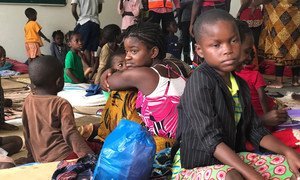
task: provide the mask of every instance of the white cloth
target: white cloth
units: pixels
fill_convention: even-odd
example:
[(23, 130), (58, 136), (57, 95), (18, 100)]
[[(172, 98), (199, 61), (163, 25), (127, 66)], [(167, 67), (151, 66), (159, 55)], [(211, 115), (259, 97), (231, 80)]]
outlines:
[(58, 95), (58, 96), (63, 98), (69, 101), (72, 106), (72, 107), (79, 106), (96, 106), (103, 105), (106, 103), (106, 99), (103, 94), (99, 94), (90, 96), (84, 96), (87, 94), (86, 89), (88, 89), (89, 85), (90, 84), (83, 84), (85, 83), (80, 84), (76, 84), (66, 83), (65, 84), (63, 91), (59, 92)]
[(157, 86), (156, 89), (150, 94), (146, 96), (149, 97), (159, 97), (164, 95), (168, 84), (169, 79), (170, 80), (170, 84), (169, 89), (167, 95), (170, 96), (181, 96), (183, 93), (185, 86), (186, 82), (182, 77), (174, 78), (169, 78), (171, 79), (161, 76), (159, 73), (155, 68), (151, 67), (154, 71), (158, 73), (159, 77), (159, 81)]
[(80, 13), (79, 18), (77, 22), (77, 24), (83, 25), (84, 24), (89, 21), (95, 22), (96, 23), (100, 25), (100, 22), (98, 18), (98, 5), (104, 3), (104, 0), (72, 0), (71, 3), (72, 4), (76, 4), (78, 5), (80, 9)]

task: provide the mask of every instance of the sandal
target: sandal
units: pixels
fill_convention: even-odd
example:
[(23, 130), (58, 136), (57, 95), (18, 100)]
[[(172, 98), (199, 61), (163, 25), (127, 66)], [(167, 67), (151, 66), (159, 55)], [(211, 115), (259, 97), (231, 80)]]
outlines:
[(300, 84), (297, 82), (293, 82), (292, 85), (293, 87), (297, 87), (300, 86)]

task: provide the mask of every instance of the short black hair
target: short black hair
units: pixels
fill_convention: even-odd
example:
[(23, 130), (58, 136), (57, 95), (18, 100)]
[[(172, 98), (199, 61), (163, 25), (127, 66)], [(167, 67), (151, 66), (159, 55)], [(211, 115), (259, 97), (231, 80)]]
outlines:
[(166, 54), (164, 38), (164, 36), (161, 29), (159, 24), (148, 22), (141, 22), (127, 28), (127, 29), (124, 33), (124, 38), (133, 37), (137, 38), (138, 39), (146, 45), (148, 49), (149, 48), (158, 47), (159, 51), (159, 53), (157, 57), (159, 60), (163, 60), (165, 58)]
[(235, 22), (235, 18), (226, 11), (225, 10), (217, 9), (212, 9), (210, 10), (209, 10), (200, 15), (196, 20), (194, 24), (193, 30), (195, 37), (196, 42), (198, 42), (205, 33), (205, 25), (212, 25), (216, 23), (218, 21), (225, 21), (232, 22), (233, 25), (236, 26)]
[(31, 83), (37, 87), (42, 88), (49, 88), (55, 85), (56, 82), (59, 77), (62, 77), (63, 73), (63, 67), (61, 63), (56, 57), (46, 55), (48, 56), (41, 56), (33, 60), (29, 65), (29, 77), (31, 81)]
[(80, 35), (80, 33), (75, 31), (68, 31), (65, 36), (67, 44), (68, 43), (69, 43), (73, 36), (76, 35)]
[(112, 67), (112, 62), (114, 58), (114, 57), (119, 56), (125, 55), (125, 51), (123, 47), (119, 47), (116, 51), (110, 54), (107, 60), (107, 62), (104, 67), (102, 72), (103, 72), (108, 69)]
[(28, 19), (32, 19), (34, 15), (38, 14), (36, 13), (38, 12), (34, 9), (32, 8), (28, 8), (25, 10), (25, 14)]
[(1, 46), (0, 47), (0, 57), (6, 57), (6, 53), (5, 49)]
[(64, 37), (64, 33), (60, 30), (56, 30), (58, 31), (54, 31), (52, 34), (52, 38), (54, 39), (56, 35), (62, 35), (60, 36)]
[(117, 38), (121, 35), (121, 30), (119, 26), (115, 24), (110, 24), (106, 26), (105, 26), (102, 31), (102, 38), (103, 38), (108, 42), (116, 42)]
[(236, 24), (238, 28), (239, 33), (241, 42), (242, 44), (245, 40), (246, 36), (247, 35), (253, 36), (252, 30), (249, 27), (247, 22), (239, 20), (236, 20)]

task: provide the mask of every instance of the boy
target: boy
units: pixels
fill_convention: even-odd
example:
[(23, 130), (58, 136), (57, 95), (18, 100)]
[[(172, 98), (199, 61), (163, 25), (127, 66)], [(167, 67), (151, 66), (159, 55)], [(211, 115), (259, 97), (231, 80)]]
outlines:
[(28, 60), (29, 63), (34, 59), (41, 55), (40, 48), (43, 44), (41, 38), (42, 37), (48, 42), (50, 43), (50, 40), (43, 34), (41, 30), (42, 28), (36, 21), (37, 17), (37, 13), (35, 9), (31, 8), (27, 8), (25, 11), (25, 14), (28, 19), (28, 21), (25, 25), (24, 29), (25, 33), (25, 47), (27, 52)]
[(32, 94), (28, 95), (24, 102), (22, 120), (24, 127), (24, 135), (26, 147), (28, 151), (27, 162), (37, 161), (38, 162), (47, 162), (60, 161), (66, 159), (75, 153), (78, 157), (82, 157), (90, 153), (94, 153), (80, 135), (76, 128), (72, 107), (68, 101), (57, 96), (57, 93), (63, 89), (64, 84), (62, 64), (57, 59), (52, 56), (43, 56), (30, 63), (29, 68), (29, 75), (32, 85)]
[[(75, 31), (80, 33), (83, 39), (84, 45), (83, 43), (83, 48), (84, 54), (87, 59), (88, 63), (88, 66), (92, 67), (94, 63), (94, 54), (97, 50), (99, 44), (100, 28), (100, 23), (98, 18), (98, 14), (100, 14), (102, 10), (102, 5), (104, 1), (105, 0), (73, 0), (71, 1), (72, 9), (72, 14), (76, 21), (77, 21), (77, 25), (74, 30)], [(77, 6), (79, 6), (80, 10), (80, 16), (78, 16), (77, 10)]]
[[(291, 178), (292, 172), (296, 175), (299, 174), (300, 162), (300, 158), (294, 150), (284, 145), (272, 136), (263, 126), (261, 122), (257, 117), (252, 108), (249, 89), (245, 81), (244, 81), (233, 73), (239, 62), (241, 46), (238, 30), (234, 18), (224, 10), (210, 10), (205, 12), (196, 20), (194, 28), (197, 54), (206, 60), (193, 73), (186, 85), (185, 91), (181, 97), (178, 109), (179, 116), (178, 123), (177, 136), (180, 141), (180, 149), (175, 157), (173, 175), (177, 178), (182, 179), (188, 178), (192, 179), (199, 178), (216, 179), (221, 177), (225, 179), (260, 179), (264, 178), (269, 179), (277, 178), (280, 179)], [(246, 152), (245, 145), (246, 140), (250, 140), (258, 150), (260, 147), (285, 156), (273, 155), (265, 156)], [(275, 163), (274, 159), (281, 159)]]
[(79, 55), (82, 48), (83, 43), (80, 34), (73, 31), (69, 31), (71, 32), (68, 32), (68, 45), (70, 48), (70, 49), (66, 56), (65, 61), (64, 80), (65, 82), (70, 83), (83, 83), (85, 80), (83, 66), (81, 58)]

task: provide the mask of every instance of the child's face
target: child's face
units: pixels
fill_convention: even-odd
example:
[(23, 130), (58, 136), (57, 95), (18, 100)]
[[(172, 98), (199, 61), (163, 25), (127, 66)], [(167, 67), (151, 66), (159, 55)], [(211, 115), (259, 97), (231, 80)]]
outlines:
[(178, 31), (178, 27), (176, 23), (177, 22), (172, 22), (169, 24), (168, 31), (172, 33), (176, 33)]
[(76, 51), (80, 51), (82, 49), (83, 43), (81, 39), (81, 36), (79, 34), (76, 34), (72, 35), (72, 36), (70, 40), (69, 45), (70, 46), (72, 50)]
[(253, 60), (252, 57), (254, 42), (254, 40), (251, 34), (247, 34), (244, 41), (241, 45), (241, 50), (240, 61), (239, 59), (240, 64), (251, 64), (252, 60)]
[(126, 69), (125, 59), (125, 55), (123, 56), (117, 55), (119, 56), (114, 56), (113, 60), (112, 61), (112, 69), (116, 70), (121, 71)]
[(54, 38), (54, 42), (58, 45), (62, 45), (64, 40), (64, 36), (60, 34), (57, 34)]
[(124, 40), (124, 45), (126, 53), (125, 59), (126, 65), (127, 68), (130, 69), (136, 67), (142, 67), (144, 66), (149, 67), (151, 66), (153, 62), (152, 59), (156, 57), (158, 52), (156, 47), (154, 47), (153, 48), (149, 50), (147, 46), (141, 41), (137, 38), (133, 37), (129, 37)]
[(6, 61), (6, 59), (5, 55), (0, 53), (0, 67), (3, 67)]
[(224, 21), (218, 21), (214, 24), (208, 24), (204, 25), (204, 29), (203, 33), (198, 41), (197, 39), (196, 50), (197, 54), (201, 57), (204, 58), (207, 63), (216, 70), (219, 74), (223, 75), (224, 73), (228, 73), (234, 71), (239, 62), (241, 46), (238, 33), (237, 28), (232, 22)]

